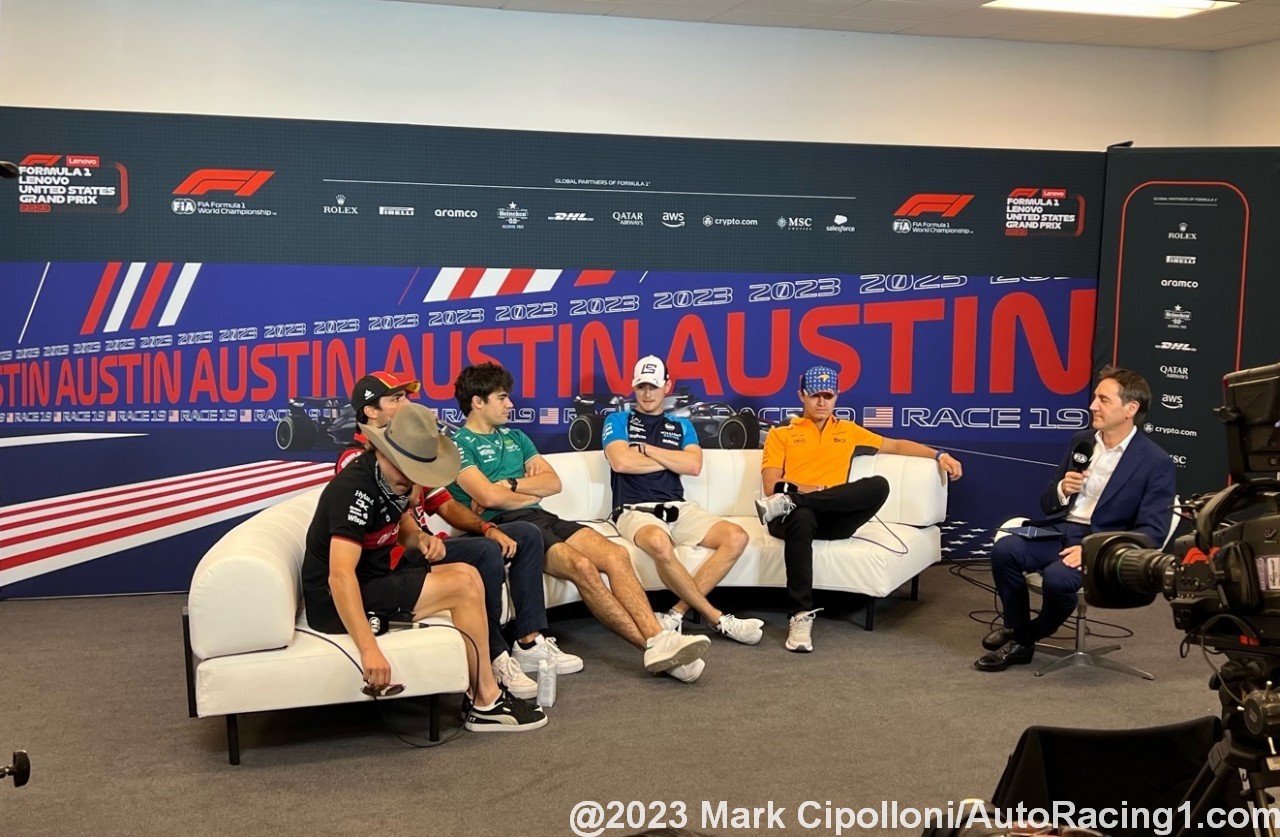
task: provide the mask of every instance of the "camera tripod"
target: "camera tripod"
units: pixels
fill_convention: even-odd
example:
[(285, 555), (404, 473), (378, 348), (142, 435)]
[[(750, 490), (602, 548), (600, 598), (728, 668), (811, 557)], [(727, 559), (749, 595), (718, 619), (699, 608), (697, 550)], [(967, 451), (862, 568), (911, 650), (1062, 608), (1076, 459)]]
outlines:
[[(1259, 812), (1269, 808), (1274, 799), (1267, 789), (1280, 786), (1280, 755), (1276, 751), (1273, 735), (1280, 731), (1280, 716), (1274, 714), (1280, 706), (1280, 694), (1271, 691), (1269, 680), (1264, 689), (1251, 691), (1246, 695), (1243, 707), (1224, 681), (1219, 687), (1219, 696), (1223, 706), (1224, 735), (1211, 749), (1204, 764), (1189, 788), (1177, 810), (1184, 824), (1174, 837), (1189, 837), (1193, 835), (1254, 834), (1260, 837), (1276, 837), (1280, 823), (1280, 810), (1273, 811), (1274, 816), (1259, 817)], [(1210, 807), (1217, 803), (1227, 808), (1236, 809), (1240, 800), (1244, 801), (1250, 816), (1245, 826), (1234, 825), (1235, 819), (1230, 820), (1232, 831), (1225, 831), (1226, 824), (1212, 829), (1205, 825), (1205, 817)], [(1188, 813), (1182, 814), (1186, 804), (1191, 806)], [(1232, 685), (1244, 685), (1242, 679)]]

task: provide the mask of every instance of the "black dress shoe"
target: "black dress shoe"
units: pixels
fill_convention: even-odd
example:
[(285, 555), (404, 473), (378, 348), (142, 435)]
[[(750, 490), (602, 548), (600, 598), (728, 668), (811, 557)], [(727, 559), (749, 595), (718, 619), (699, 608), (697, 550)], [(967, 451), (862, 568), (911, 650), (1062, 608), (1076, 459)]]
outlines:
[(1010, 666), (1030, 663), (1034, 654), (1034, 648), (1029, 648), (1014, 641), (1010, 641), (1002, 647), (983, 656), (974, 662), (974, 667), (981, 671), (996, 672), (1005, 670)]
[(1014, 638), (1014, 631), (1009, 628), (997, 628), (988, 633), (981, 641), (982, 647), (989, 651), (993, 651), (997, 650)]

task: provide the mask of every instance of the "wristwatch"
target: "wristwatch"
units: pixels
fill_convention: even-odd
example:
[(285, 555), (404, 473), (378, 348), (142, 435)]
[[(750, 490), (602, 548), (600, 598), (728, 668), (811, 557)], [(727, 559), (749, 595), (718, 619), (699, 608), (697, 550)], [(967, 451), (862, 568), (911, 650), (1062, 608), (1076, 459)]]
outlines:
[(940, 461), (943, 456), (948, 454), (946, 451), (939, 450), (935, 455), (935, 460)]
[(496, 524), (491, 521), (487, 521), (482, 524), (482, 528), (481, 535), (487, 535), (488, 531), (497, 528), (497, 524)]
[(518, 478), (508, 478), (507, 482), (511, 491), (514, 492), (518, 492)]

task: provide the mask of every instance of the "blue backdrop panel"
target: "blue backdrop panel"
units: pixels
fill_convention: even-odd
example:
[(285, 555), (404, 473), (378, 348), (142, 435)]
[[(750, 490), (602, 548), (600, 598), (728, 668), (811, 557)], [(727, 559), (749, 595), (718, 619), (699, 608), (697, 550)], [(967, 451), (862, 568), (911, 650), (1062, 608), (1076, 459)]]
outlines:
[(0, 485), (0, 596), (183, 589), (201, 552), (238, 517), (326, 480), (335, 447), (349, 437), (348, 391), (359, 374), (382, 367), (423, 379), (422, 400), (457, 425), (451, 382), (462, 365), (492, 359), (513, 369), (515, 417), (545, 452), (567, 450), (577, 414), (608, 408), (605, 395), (626, 395), (630, 366), (643, 353), (664, 356), (706, 447), (760, 444), (752, 428), (782, 421), (796, 408), (797, 374), (817, 361), (839, 369), (844, 414), (885, 434), (953, 449), (966, 463), (966, 479), (951, 492), (952, 554), (980, 553), (986, 530), (1037, 495), (1069, 432), (1085, 425), (1094, 325), (1102, 155), (613, 137), (178, 116), (0, 109), (4, 156), (22, 163), (17, 193), (1, 212), (10, 261), (0, 264), (0, 435), (9, 472), (39, 475)]

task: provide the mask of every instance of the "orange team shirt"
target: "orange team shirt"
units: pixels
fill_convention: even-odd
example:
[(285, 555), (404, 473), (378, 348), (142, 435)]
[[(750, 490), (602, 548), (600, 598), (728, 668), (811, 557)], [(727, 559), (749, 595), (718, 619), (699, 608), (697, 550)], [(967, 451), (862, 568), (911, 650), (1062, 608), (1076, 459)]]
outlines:
[(795, 416), (788, 424), (771, 429), (766, 437), (762, 459), (762, 468), (781, 468), (784, 481), (800, 484), (830, 486), (846, 483), (853, 456), (862, 448), (872, 448), (871, 452), (880, 450), (884, 438), (864, 428), (852, 421), (829, 418), (821, 432), (815, 423), (802, 416)]

